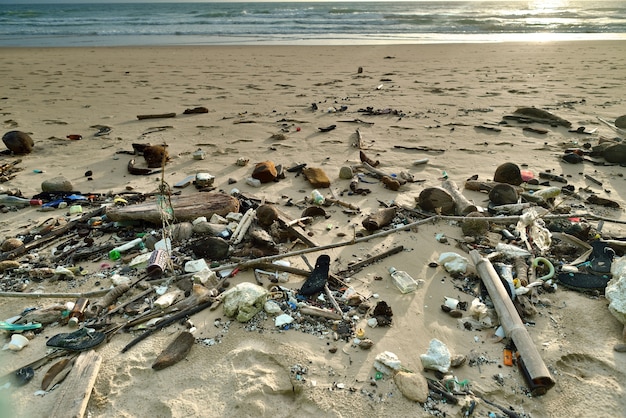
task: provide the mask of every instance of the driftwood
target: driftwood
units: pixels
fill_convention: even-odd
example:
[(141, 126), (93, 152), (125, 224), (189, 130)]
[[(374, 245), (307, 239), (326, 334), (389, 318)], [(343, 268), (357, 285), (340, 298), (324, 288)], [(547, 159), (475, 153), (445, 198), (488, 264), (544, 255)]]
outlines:
[(444, 180), (442, 183), (442, 187), (451, 195), (454, 201), (455, 205), (455, 211), (456, 215), (466, 215), (472, 212), (477, 211), (477, 207), (466, 198), (459, 190), (455, 182), (448, 180)]
[(49, 416), (52, 417), (73, 417), (80, 418), (84, 416), (91, 392), (95, 384), (96, 378), (99, 371), (102, 360), (101, 356), (93, 350), (89, 350), (80, 354), (77, 359), (69, 375), (60, 389), (61, 393), (57, 394), (58, 400)]
[(556, 384), (551, 376), (528, 332), (519, 316), (513, 303), (492, 264), (476, 250), (472, 250), (469, 255), (487, 289), (507, 337), (512, 339), (520, 355), (518, 362), (523, 361), (522, 368), (533, 395), (543, 395)]
[(124, 347), (121, 351), (123, 353), (127, 351), (138, 343), (154, 333), (155, 332), (183, 318), (190, 316), (203, 310), (209, 307), (214, 303), (210, 300), (194, 307), (186, 309), (171, 316), (167, 318), (156, 324), (154, 328), (148, 329), (143, 333), (136, 337)]
[(137, 115), (137, 119), (140, 120), (149, 119), (170, 118), (174, 118), (176, 115), (176, 113), (165, 113), (161, 114), (151, 114)]
[(157, 370), (161, 370), (177, 363), (188, 355), (195, 341), (194, 335), (187, 331), (183, 331), (161, 352), (153, 364), (152, 369)]
[(362, 225), (369, 231), (374, 231), (379, 229), (391, 223), (395, 216), (397, 211), (397, 207), (391, 207), (389, 208), (382, 209), (377, 212), (368, 216), (362, 221)]
[[(196, 194), (181, 196), (170, 196), (170, 200), (174, 218), (179, 222), (187, 221), (191, 221), (201, 216), (209, 218), (214, 214), (224, 216), (231, 212), (239, 212), (239, 200), (232, 196), (221, 193), (198, 193)], [(118, 207), (107, 207), (106, 214), (111, 221), (141, 220), (157, 224), (162, 223), (162, 210), (156, 200), (151, 200), (140, 204)]]
[(423, 210), (440, 213), (446, 215), (450, 215), (455, 214), (455, 201), (452, 195), (446, 190), (441, 187), (428, 187), (423, 190), (418, 197), (418, 204)]
[(299, 310), (302, 314), (322, 317), (333, 320), (342, 320), (342, 315), (338, 313), (325, 309), (312, 306), (302, 306)]
[(353, 274), (359, 271), (368, 265), (375, 262), (390, 256), (398, 253), (404, 250), (404, 247), (401, 245), (376, 255), (369, 257), (362, 261), (351, 265), (347, 268), (338, 273), (345, 273), (349, 272)]

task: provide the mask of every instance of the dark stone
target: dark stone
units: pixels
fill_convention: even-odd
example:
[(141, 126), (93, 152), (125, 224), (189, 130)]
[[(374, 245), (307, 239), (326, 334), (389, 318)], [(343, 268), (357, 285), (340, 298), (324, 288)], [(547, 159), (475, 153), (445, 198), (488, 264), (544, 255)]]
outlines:
[(496, 205), (500, 205), (511, 204), (517, 203), (518, 199), (518, 194), (514, 186), (504, 183), (499, 183), (491, 190), (489, 194), (489, 198), (492, 203)]
[(3, 135), (2, 140), (8, 149), (15, 154), (30, 154), (34, 146), (34, 142), (31, 137), (27, 133), (19, 131), (9, 131)]
[(212, 260), (220, 260), (229, 256), (229, 246), (228, 242), (221, 238), (217, 237), (204, 237), (190, 244), (190, 247), (196, 257), (200, 258), (204, 258)]

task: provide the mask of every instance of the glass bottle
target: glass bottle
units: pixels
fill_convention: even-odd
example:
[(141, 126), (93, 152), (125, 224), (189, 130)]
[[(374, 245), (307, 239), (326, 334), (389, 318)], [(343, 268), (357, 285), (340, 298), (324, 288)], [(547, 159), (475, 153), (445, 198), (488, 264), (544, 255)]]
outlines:
[(403, 293), (409, 293), (415, 291), (419, 285), (407, 272), (398, 270), (393, 267), (390, 267), (389, 270), (392, 280), (395, 286)]
[(78, 298), (74, 305), (74, 306), (70, 312), (69, 317), (68, 325), (74, 328), (78, 327), (78, 324), (84, 320), (84, 313), (86, 309), (89, 302), (88, 298)]

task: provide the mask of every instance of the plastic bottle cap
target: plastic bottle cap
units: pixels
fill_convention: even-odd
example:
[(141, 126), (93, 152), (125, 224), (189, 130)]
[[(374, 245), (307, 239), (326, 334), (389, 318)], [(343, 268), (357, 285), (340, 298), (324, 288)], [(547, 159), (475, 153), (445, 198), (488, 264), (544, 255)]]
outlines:
[(388, 269), (390, 274), (392, 274), (397, 270), (393, 267), (389, 267), (389, 269)]
[(78, 325), (78, 319), (79, 318), (73, 317), (69, 319), (68, 324), (71, 327), (77, 327)]
[(109, 258), (114, 261), (120, 259), (121, 255), (119, 251), (117, 250), (111, 250), (109, 253)]

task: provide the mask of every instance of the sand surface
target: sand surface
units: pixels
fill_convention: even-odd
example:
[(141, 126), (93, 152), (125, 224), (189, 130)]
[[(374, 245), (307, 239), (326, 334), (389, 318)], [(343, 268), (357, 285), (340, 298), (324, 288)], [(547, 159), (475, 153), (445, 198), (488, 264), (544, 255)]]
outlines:
[[(41, 181), (63, 175), (82, 193), (155, 192), (161, 176), (130, 176), (127, 165), (133, 143), (168, 143), (170, 159), (163, 178), (171, 185), (200, 171), (214, 175), (216, 189), (230, 192), (233, 187), (276, 203), (289, 217), (298, 218), (313, 188), (301, 177), (288, 172), (285, 179), (256, 188), (245, 183), (255, 163), (268, 159), (287, 168), (300, 163), (324, 169), (336, 196), (360, 208), (360, 213), (347, 213), (338, 205), (327, 207), (328, 219), (318, 218), (304, 230), (317, 245), (343, 242), (361, 230), (362, 219), (389, 203), (413, 208), (422, 189), (440, 185), (444, 172), (461, 187), (472, 174), (488, 181), (502, 162), (513, 162), (536, 174), (544, 170), (565, 176), (576, 189), (587, 188), (624, 206), (626, 194), (623, 166), (570, 165), (560, 160), (564, 149), (618, 136), (596, 117), (613, 120), (626, 113), (626, 45), (622, 42), (580, 42), (572, 43), (291, 47), (197, 47), (2, 49), (0, 107), (3, 132), (21, 130), (31, 134), (36, 148), (18, 164), (23, 170), (1, 187), (20, 190), (29, 197), (41, 192)], [(435, 337), (453, 353), (481, 361), (450, 370), (459, 382), (467, 380), (473, 393), (526, 417), (618, 417), (625, 409), (626, 357), (612, 348), (622, 341), (622, 325), (607, 310), (608, 302), (600, 295), (587, 295), (559, 286), (555, 293), (542, 293), (531, 324), (526, 327), (556, 384), (543, 396), (531, 397), (519, 369), (502, 365), (503, 343), (494, 339), (494, 329), (468, 330), (440, 309), (446, 295), (469, 303), (474, 299), (441, 267), (427, 266), (444, 252), (466, 253), (455, 244), (464, 237), (457, 222), (442, 220), (371, 240), (306, 255), (311, 264), (321, 252), (331, 256), (331, 273), (345, 270), (348, 264), (402, 244), (405, 250), (346, 278), (375, 304), (382, 299), (394, 310), (391, 327), (366, 327), (367, 315), (353, 313), (349, 321), (375, 343), (368, 351), (333, 337), (332, 329), (315, 334), (275, 328), (272, 316), (246, 325), (226, 318), (221, 307), (191, 316), (197, 340), (186, 359), (160, 372), (150, 368), (156, 357), (185, 326), (175, 323), (124, 353), (119, 352), (134, 336), (122, 332), (97, 349), (103, 360), (86, 410), (89, 417), (273, 416), (295, 417), (429, 416), (437, 412), (462, 417), (461, 408), (432, 398), (425, 406), (404, 397), (390, 376), (375, 381), (374, 359), (385, 350), (396, 354), (404, 368), (434, 379), (435, 373), (423, 370), (420, 358)], [(363, 150), (387, 173), (409, 172), (416, 179), (394, 192), (368, 176), (370, 195), (348, 196), (349, 180), (339, 179), (339, 168), (360, 163), (355, 141), (357, 127), (363, 135)], [(2, 416), (47, 417), (64, 386), (37, 397), (45, 365), (25, 387), (2, 390)], [(25, 291), (72, 292), (105, 289), (121, 264), (104, 260), (83, 263), (90, 274), (75, 281), (31, 282)], [(544, 125), (546, 136), (525, 132), (520, 125), (498, 126), (503, 117), (526, 105), (548, 110), (593, 134), (583, 135)], [(0, 351), (0, 373), (5, 374), (46, 354), (46, 339), (69, 329), (64, 325), (49, 325), (20, 352)], [(50, 217), (64, 217), (68, 209), (43, 212), (28, 208), (0, 214), (1, 237), (12, 237)], [(1, 298), (0, 319), (12, 317), (28, 307), (42, 307), (71, 300)], [(417, 292), (403, 295), (392, 285), (387, 270), (391, 265), (425, 282)], [(624, 221), (624, 211), (563, 199), (562, 207)], [(459, 396), (462, 401), (477, 400), (474, 416), (506, 415), (481, 399)], [(623, 224), (605, 222), (602, 231), (608, 237), (624, 237)], [(487, 207), (487, 194), (463, 190), (477, 206)], [(252, 270), (243, 270), (230, 283), (255, 282)], [(176, 113), (176, 118), (137, 120), (137, 115)], [(290, 273), (286, 288), (299, 289), (304, 278)], [(208, 108), (207, 114), (182, 115), (183, 110), (200, 106)], [(287, 259), (294, 267), (307, 268), (298, 255)], [(50, 260), (51, 245), (38, 250), (39, 257)], [(112, 128), (108, 135), (94, 136), (100, 124)], [(195, 160), (191, 154), (200, 148), (206, 152), (205, 160)], [(369, 116), (360, 109), (392, 110)], [(238, 157), (251, 160), (247, 166), (235, 165)], [(199, 193), (191, 186), (182, 190), (184, 195)], [(480, 129), (476, 125), (501, 128), (499, 132)], [(584, 173), (602, 182), (602, 187), (590, 182)], [(413, 161), (426, 158), (429, 163), (415, 167)], [(82, 140), (67, 140), (69, 134), (82, 135)], [(447, 243), (436, 240), (438, 233), (448, 237)], [(337, 125), (330, 133), (317, 129)], [(5, 155), (3, 164), (17, 157)]]

